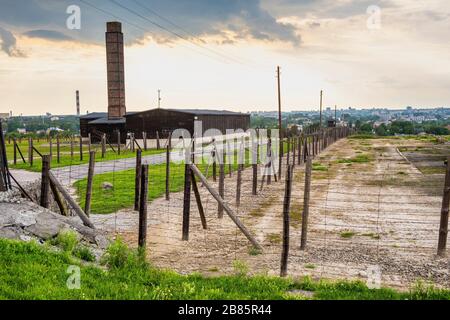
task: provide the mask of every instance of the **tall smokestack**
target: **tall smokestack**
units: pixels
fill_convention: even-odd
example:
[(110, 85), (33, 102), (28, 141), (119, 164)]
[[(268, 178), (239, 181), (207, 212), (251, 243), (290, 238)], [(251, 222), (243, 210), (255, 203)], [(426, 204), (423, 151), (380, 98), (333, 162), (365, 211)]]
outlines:
[(124, 51), (122, 27), (121, 22), (107, 22), (106, 42), (107, 64), (108, 97), (108, 119), (115, 119), (124, 117), (126, 113), (125, 98), (124, 71)]
[(80, 91), (76, 90), (76, 106), (77, 116), (80, 116), (80, 105), (79, 92)]

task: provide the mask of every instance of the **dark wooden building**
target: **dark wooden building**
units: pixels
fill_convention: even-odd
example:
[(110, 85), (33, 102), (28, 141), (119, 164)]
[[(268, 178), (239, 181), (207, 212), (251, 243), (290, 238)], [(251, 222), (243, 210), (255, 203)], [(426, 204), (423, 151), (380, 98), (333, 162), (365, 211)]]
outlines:
[(224, 135), (227, 129), (237, 130), (238, 129), (247, 130), (250, 126), (250, 115), (242, 113), (227, 111), (196, 109), (152, 109), (145, 111), (126, 115), (126, 128), (128, 132), (133, 132), (136, 138), (142, 138), (142, 133), (146, 132), (148, 138), (156, 138), (156, 131), (162, 137), (166, 137), (172, 132), (177, 129), (187, 129), (192, 136), (194, 132), (194, 121), (202, 121), (202, 134), (209, 129), (219, 129)]

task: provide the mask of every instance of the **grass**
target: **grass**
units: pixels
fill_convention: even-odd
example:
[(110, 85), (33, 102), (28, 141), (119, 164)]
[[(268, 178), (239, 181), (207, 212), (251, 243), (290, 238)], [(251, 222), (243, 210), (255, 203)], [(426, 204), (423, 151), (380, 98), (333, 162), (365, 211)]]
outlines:
[(356, 233), (352, 231), (344, 231), (340, 233), (341, 238), (343, 238), (347, 239), (352, 238), (355, 234), (356, 236)]
[(282, 239), (281, 234), (277, 233), (271, 233), (267, 235), (267, 237), (268, 241), (273, 244), (277, 244), (281, 243)]
[[(392, 289), (369, 289), (362, 281), (314, 281), (308, 277), (297, 279), (262, 276), (246, 276), (249, 267), (241, 262), (235, 263), (235, 269), (239, 274), (232, 276), (205, 277), (198, 274), (180, 275), (170, 271), (156, 269), (138, 259), (138, 255), (119, 243), (112, 244), (116, 248), (108, 250), (108, 268), (104, 269), (91, 265), (87, 266), (79, 264), (66, 254), (50, 250), (46, 247), (33, 242), (29, 243), (0, 239), (0, 299), (60, 300), (65, 299), (95, 300), (114, 299), (152, 300), (219, 299), (243, 299), (247, 300), (260, 299), (305, 299), (305, 296), (296, 296), (288, 293), (293, 290), (305, 290), (313, 293), (313, 299), (345, 299), (349, 300), (364, 299), (450, 299), (450, 291), (437, 289), (424, 283), (419, 283), (407, 292), (399, 292)], [(81, 284), (80, 290), (71, 290), (67, 288), (66, 283), (70, 274), (66, 272), (71, 265), (80, 266)]]
[[(91, 206), (91, 212), (94, 214), (103, 214), (115, 212), (120, 209), (129, 208), (134, 205), (135, 185), (135, 169), (111, 172), (94, 175), (93, 184)], [(162, 196), (165, 192), (166, 164), (153, 164), (149, 166), (149, 180), (148, 199), (151, 201)], [(172, 163), (170, 165), (170, 192), (177, 192), (182, 191), (184, 184), (184, 177), (185, 167), (183, 163)], [(80, 204), (83, 209), (85, 205), (85, 196), (86, 192), (87, 178), (74, 182), (74, 184)], [(197, 166), (204, 174), (206, 169), (206, 164), (199, 163)], [(231, 172), (237, 171), (238, 165), (235, 160), (231, 166)], [(114, 186), (110, 189), (105, 189), (101, 186), (106, 182), (110, 183)], [(225, 175), (229, 175), (230, 167), (228, 164), (224, 166)], [(247, 150), (246, 162), (246, 166), (249, 166), (249, 159)], [(210, 166), (208, 176), (212, 176), (212, 168)], [(220, 170), (217, 167), (217, 176)]]
[(447, 169), (443, 166), (441, 167), (433, 166), (418, 166), (417, 168), (424, 174), (445, 174), (446, 170)]
[(294, 227), (298, 227), (300, 224), (301, 226), (302, 219), (303, 207), (303, 203), (295, 201), (291, 206), (290, 211), (290, 219), (291, 225)]
[(344, 159), (340, 159), (335, 162), (340, 164), (345, 163), (367, 163), (373, 161), (373, 157), (367, 154), (358, 154), (358, 155), (352, 158)]
[[(80, 160), (79, 153), (74, 153), (73, 159), (70, 154), (64, 153), (61, 154), (60, 160), (59, 164), (57, 161), (56, 150), (55, 146), (54, 149), (51, 164), (51, 168), (57, 168), (85, 164), (89, 162), (89, 151), (83, 152), (83, 160)], [(25, 151), (24, 156), (27, 163), (23, 163), (19, 155), (18, 154), (17, 164), (15, 165), (11, 163), (9, 168), (15, 169), (19, 169), (36, 172), (41, 172), (42, 168), (42, 160), (40, 156), (36, 153), (34, 153), (34, 157), (33, 166), (28, 163), (28, 155)], [(119, 155), (110, 150), (106, 153), (104, 158), (101, 157), (101, 152), (97, 150), (96, 153), (96, 162), (101, 162), (119, 159), (132, 158), (137, 154), (130, 151), (124, 151)], [(142, 155), (145, 156), (156, 154), (164, 153), (166, 151), (163, 149), (158, 150), (156, 149), (150, 149), (152, 150), (142, 151)], [(49, 151), (39, 150), (42, 154), (48, 154)], [(14, 158), (8, 154), (8, 159), (11, 160)]]
[(361, 236), (369, 237), (373, 239), (378, 240), (381, 238), (379, 234), (371, 233), (363, 233), (365, 234), (361, 234)]
[(271, 207), (276, 199), (276, 196), (272, 196), (274, 195), (270, 196), (265, 200), (261, 203), (260, 203), (259, 207), (255, 208), (252, 209), (249, 213), (250, 216), (255, 217), (263, 217), (267, 209)]
[(318, 162), (314, 162), (312, 165), (312, 170), (315, 171), (320, 171), (324, 172), (328, 171), (328, 167), (327, 166), (322, 164)]

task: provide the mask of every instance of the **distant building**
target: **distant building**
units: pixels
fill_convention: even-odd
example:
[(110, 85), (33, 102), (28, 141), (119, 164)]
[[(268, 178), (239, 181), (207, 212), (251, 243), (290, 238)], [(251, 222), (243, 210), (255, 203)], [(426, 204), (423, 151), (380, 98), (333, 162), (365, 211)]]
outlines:
[(17, 131), (19, 134), (26, 134), (27, 132), (28, 131), (24, 128), (18, 128)]
[(0, 119), (3, 120), (7, 120), (10, 116), (10, 114), (8, 113), (0, 113)]

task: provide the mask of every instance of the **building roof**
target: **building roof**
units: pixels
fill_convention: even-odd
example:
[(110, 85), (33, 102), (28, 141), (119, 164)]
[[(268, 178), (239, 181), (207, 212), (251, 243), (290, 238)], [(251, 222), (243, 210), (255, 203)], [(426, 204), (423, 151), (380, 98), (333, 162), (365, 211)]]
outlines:
[(105, 112), (95, 112), (80, 116), (81, 119), (97, 119), (105, 117), (107, 117), (108, 114)]
[(151, 109), (139, 112), (135, 112), (125, 115), (127, 116), (132, 114), (136, 114), (143, 113), (150, 111), (159, 110), (171, 111), (175, 112), (186, 113), (196, 115), (238, 115), (242, 116), (243, 115), (247, 115), (247, 114), (239, 112), (228, 111), (226, 110), (204, 109), (173, 109), (175, 108), (160, 109), (154, 108), (156, 109)]
[(126, 123), (126, 119), (125, 118), (111, 119), (106, 118), (108, 117), (104, 117), (102, 118), (96, 119), (92, 121), (89, 121), (89, 124), (124, 124)]

